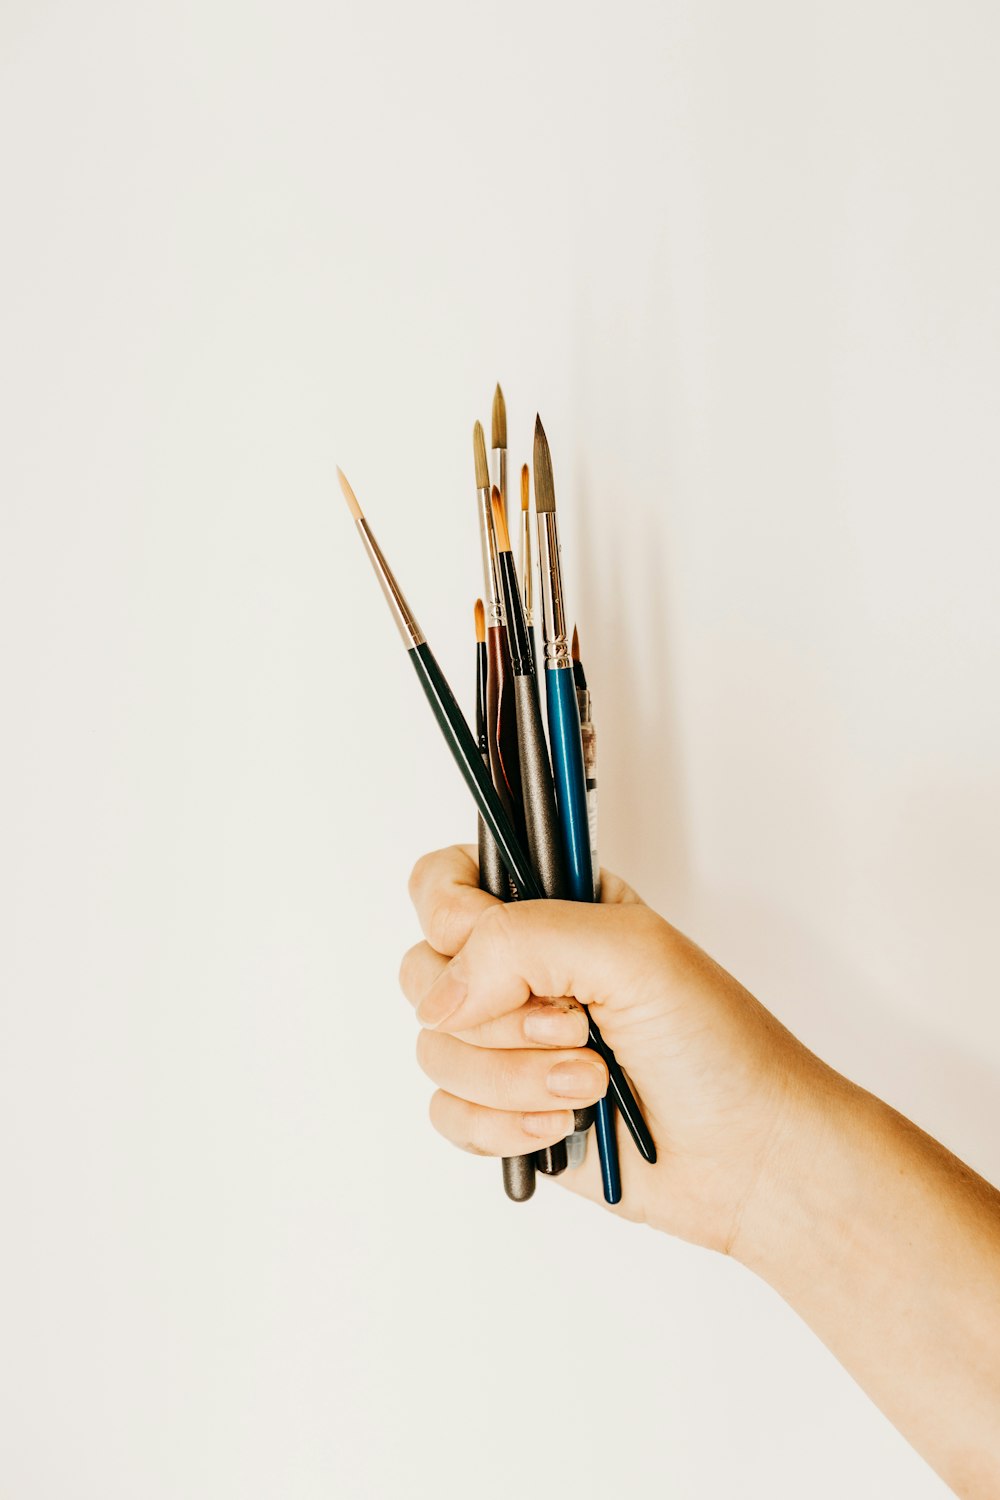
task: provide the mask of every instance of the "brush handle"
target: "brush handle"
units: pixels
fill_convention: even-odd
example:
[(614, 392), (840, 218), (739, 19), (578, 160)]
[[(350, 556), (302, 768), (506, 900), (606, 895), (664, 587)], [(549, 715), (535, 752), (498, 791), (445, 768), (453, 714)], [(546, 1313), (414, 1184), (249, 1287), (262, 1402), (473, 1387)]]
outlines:
[(507, 875), (500, 852), (494, 838), (487, 828), (480, 813), (477, 820), (478, 826), (478, 854), (481, 888), (494, 893), (499, 893), (500, 899), (505, 899), (507, 888)]
[[(546, 671), (547, 705), (555, 784), (568, 874), (569, 893), (573, 900), (592, 903), (594, 899), (594, 883), (586, 786), (586, 778), (578, 702), (573, 672), (565, 668), (553, 668)], [(605, 1201), (616, 1204), (621, 1198), (619, 1159), (610, 1101), (606, 1095), (596, 1106), (597, 1139)], [(616, 1080), (610, 1075), (613, 1056), (602, 1040), (601, 1053), (609, 1064), (610, 1089), (616, 1089)], [(591, 1022), (591, 1046), (596, 1028)]]
[(531, 672), (513, 678), (521, 779), (529, 855), (546, 897), (561, 899), (566, 896), (565, 869), (553, 781), (543, 726), (536, 679)]
[[(508, 900), (511, 892), (510, 883), (496, 844), (480, 815), (478, 819), (479, 875), (480, 888), (502, 901)], [(504, 1190), (509, 1199), (516, 1202), (526, 1201), (532, 1197), (536, 1183), (535, 1154), (528, 1153), (520, 1156), (502, 1159), (502, 1177)], [(483, 751), (484, 764), (488, 764), (488, 755)]]
[(508, 802), (514, 828), (524, 844), (526, 835), (519, 761), (514, 683), (506, 627), (500, 625), (487, 627), (486, 732), (493, 780), (502, 801)]
[(611, 1204), (620, 1203), (622, 1196), (619, 1160), (615, 1130), (615, 1104), (611, 1091), (597, 1104), (595, 1124), (605, 1201)]
[(547, 668), (545, 676), (547, 713), (555, 790), (567, 879), (567, 894), (571, 900), (593, 902), (594, 887), (586, 791), (586, 780), (578, 704), (573, 673), (565, 668)]

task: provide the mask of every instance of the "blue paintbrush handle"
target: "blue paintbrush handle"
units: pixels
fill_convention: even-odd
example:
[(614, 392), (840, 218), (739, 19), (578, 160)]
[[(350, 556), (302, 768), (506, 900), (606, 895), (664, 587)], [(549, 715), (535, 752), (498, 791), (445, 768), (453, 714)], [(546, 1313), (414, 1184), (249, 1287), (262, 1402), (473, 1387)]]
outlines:
[(571, 900), (593, 902), (594, 887), (586, 792), (586, 782), (578, 703), (572, 670), (562, 668), (545, 670), (546, 701), (554, 784), (567, 876), (567, 890)]
[[(573, 671), (564, 669), (546, 669), (546, 697), (556, 799), (566, 863), (568, 892), (571, 899), (591, 903), (595, 897), (586, 788), (586, 780), (578, 702)], [(612, 1100), (606, 1097), (598, 1102), (595, 1122), (605, 1200), (612, 1204), (620, 1201), (622, 1194)]]

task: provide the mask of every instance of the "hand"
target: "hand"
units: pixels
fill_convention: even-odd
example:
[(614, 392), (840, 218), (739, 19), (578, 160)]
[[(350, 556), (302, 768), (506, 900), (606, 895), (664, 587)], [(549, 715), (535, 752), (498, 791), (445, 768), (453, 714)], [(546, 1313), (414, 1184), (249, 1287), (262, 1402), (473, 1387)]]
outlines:
[[(421, 1024), (417, 1050), (419, 1064), (438, 1087), (430, 1107), (432, 1123), (449, 1141), (474, 1152), (507, 1156), (525, 1153), (561, 1139), (572, 1129), (572, 1108), (595, 1102), (607, 1089), (607, 1071), (599, 1056), (586, 1048), (585, 1003), (636, 1089), (659, 1153), (655, 1167), (642, 1162), (619, 1121), (623, 1201), (614, 1211), (718, 1250), (739, 1254), (751, 1220), (799, 1134), (800, 1117), (826, 1069), (736, 981), (651, 909), (618, 877), (602, 871), (602, 904), (598, 907), (565, 902), (501, 903), (479, 889), (474, 849), (454, 847), (422, 857), (411, 875), (410, 890), (426, 940), (404, 955), (399, 981)], [(596, 1145), (591, 1143), (585, 1167), (555, 1179), (563, 1186), (603, 1203)]]

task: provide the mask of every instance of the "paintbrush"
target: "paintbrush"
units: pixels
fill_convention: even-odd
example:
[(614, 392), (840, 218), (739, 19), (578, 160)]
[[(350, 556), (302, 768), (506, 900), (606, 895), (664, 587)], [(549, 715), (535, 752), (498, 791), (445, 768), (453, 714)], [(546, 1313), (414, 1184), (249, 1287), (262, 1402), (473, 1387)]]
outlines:
[[(550, 451), (540, 418), (536, 416), (534, 443), (534, 475), (542, 592), (544, 653), (546, 673), (546, 700), (554, 780), (571, 899), (586, 902), (594, 901), (594, 879), (587, 811), (586, 786), (580, 719), (567, 632), (553, 476)], [(611, 1204), (622, 1199), (617, 1147), (610, 1105), (606, 1098), (597, 1104), (596, 1120), (604, 1197)], [(653, 1143), (641, 1117), (628, 1124), (638, 1147), (648, 1161)]]
[(491, 442), (490, 465), (491, 483), (499, 489), (504, 510), (504, 518), (508, 520), (507, 499), (507, 418), (505, 400), (499, 382), (495, 390), (492, 406), (491, 419)]
[(374, 537), (351, 487), (339, 467), (337, 471), (341, 488), (406, 649), (442, 733), (484, 820), (499, 849), (506, 869), (521, 899), (541, 899), (543, 893), (510, 818), (496, 791), (468, 725), (423, 633)]

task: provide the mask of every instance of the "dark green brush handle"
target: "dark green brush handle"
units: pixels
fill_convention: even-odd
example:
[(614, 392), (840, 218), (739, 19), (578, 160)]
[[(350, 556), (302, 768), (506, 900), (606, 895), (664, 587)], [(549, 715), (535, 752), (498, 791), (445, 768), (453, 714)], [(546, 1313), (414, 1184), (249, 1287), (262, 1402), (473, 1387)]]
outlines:
[(544, 894), (522, 849), (511, 822), (499, 799), (467, 722), (428, 644), (424, 642), (409, 649), (409, 655), (442, 733), (489, 829), (522, 899), (542, 899)]
[[(429, 646), (425, 643), (410, 649), (409, 653), (440, 728), (477, 803), (480, 813), (480, 850), (483, 851), (484, 834), (492, 846), (491, 856), (499, 853), (523, 897), (538, 900), (543, 894), (530, 868), (526, 866), (511, 822), (494, 787), (478, 746)], [(535, 1168), (533, 1154), (503, 1159), (502, 1167), (505, 1192), (515, 1202), (527, 1201), (535, 1191)], [(509, 896), (505, 869), (496, 858), (490, 857), (480, 868), (481, 885), (501, 901)]]

